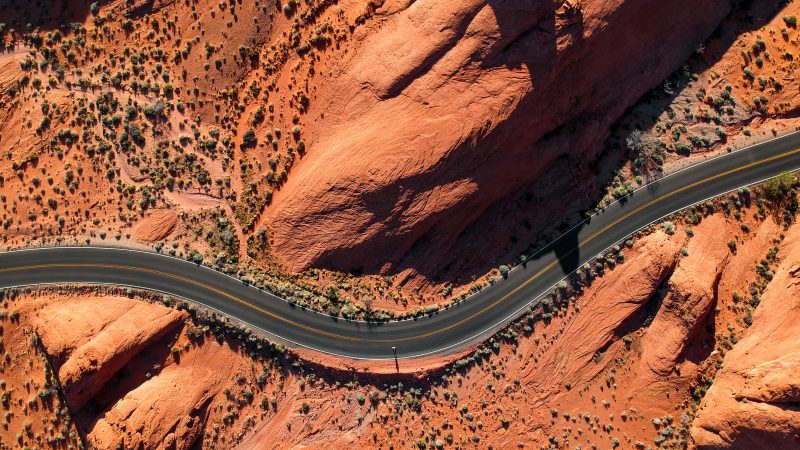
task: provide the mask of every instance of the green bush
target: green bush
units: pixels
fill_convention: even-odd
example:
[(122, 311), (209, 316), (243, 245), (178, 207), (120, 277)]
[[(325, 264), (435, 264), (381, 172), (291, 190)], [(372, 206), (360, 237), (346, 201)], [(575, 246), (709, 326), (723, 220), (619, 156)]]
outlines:
[(249, 129), (244, 133), (241, 146), (244, 148), (251, 148), (257, 146), (257, 138), (254, 129)]
[(797, 184), (797, 178), (793, 173), (785, 172), (768, 180), (765, 187), (765, 194), (767, 198), (774, 201), (775, 200), (789, 192)]
[(504, 279), (507, 278), (510, 270), (509, 267), (505, 265), (501, 265), (499, 268), (499, 271), (501, 275)]

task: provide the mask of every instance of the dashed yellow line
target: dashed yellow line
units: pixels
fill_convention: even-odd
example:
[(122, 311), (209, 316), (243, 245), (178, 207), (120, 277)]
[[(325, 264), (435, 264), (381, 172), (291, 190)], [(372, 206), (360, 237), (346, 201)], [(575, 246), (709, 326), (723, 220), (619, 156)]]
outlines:
[[(355, 342), (380, 343), (389, 343), (402, 342), (423, 339), (450, 330), (474, 319), (508, 299), (551, 269), (558, 263), (557, 258), (511, 291), (494, 302), (465, 318), (447, 326), (425, 333), (404, 338), (392, 339), (366, 339), (341, 335), (318, 329), (289, 319), (205, 283), (186, 277), (152, 269), (124, 265), (79, 263), (60, 263), (31, 265), (0, 269), (0, 273), (51, 268), (100, 268), (135, 271), (177, 280), (208, 290), (248, 307), (263, 314), (293, 326), (328, 337)], [(684, 191), (725, 176), (800, 152), (799, 148), (775, 156), (741, 166), (696, 182), (670, 192), (648, 202), (627, 213), (585, 239), (567, 253), (572, 253), (619, 223), (644, 209)]]

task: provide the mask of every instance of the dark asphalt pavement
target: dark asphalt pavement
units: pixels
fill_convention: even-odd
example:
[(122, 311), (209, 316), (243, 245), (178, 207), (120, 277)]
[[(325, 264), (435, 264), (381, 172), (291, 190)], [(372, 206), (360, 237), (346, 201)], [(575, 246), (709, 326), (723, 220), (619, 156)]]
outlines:
[(782, 172), (800, 169), (800, 132), (727, 154), (675, 173), (638, 190), (624, 201), (612, 204), (602, 212), (574, 228), (529, 260), (526, 265), (512, 270), (508, 278), (460, 303), (428, 317), (399, 322), (371, 323), (335, 319), (300, 308), (211, 269), (159, 254), (114, 248), (60, 247), (16, 251), (0, 253), (0, 287), (53, 283), (101, 283), (132, 286), (166, 292), (210, 307), (261, 329), (280, 342), (353, 358), (370, 359), (392, 359), (392, 346), (396, 346), (399, 358), (450, 352), (468, 343), (485, 338), (526, 310), (527, 306), (576, 268), (643, 227), (685, 207), (743, 186), (759, 182)]

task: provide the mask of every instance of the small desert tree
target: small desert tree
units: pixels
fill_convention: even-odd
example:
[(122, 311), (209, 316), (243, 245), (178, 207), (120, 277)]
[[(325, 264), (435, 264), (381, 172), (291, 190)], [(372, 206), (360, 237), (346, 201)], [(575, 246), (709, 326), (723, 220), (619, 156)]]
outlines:
[(784, 172), (768, 180), (765, 187), (765, 194), (767, 198), (773, 201), (778, 199), (790, 191), (797, 183), (797, 177), (792, 173)]

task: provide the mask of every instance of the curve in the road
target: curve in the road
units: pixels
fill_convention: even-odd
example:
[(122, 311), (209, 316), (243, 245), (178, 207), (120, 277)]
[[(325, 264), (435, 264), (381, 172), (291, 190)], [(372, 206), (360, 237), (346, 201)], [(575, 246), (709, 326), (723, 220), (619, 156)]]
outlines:
[(800, 169), (800, 133), (793, 133), (691, 166), (651, 183), (572, 228), (520, 266), (511, 271), (507, 279), (439, 312), (418, 319), (388, 322), (369, 322), (340, 319), (314, 312), (285, 301), (217, 271), (179, 259), (155, 253), (115, 248), (83, 247), (56, 247), (0, 252), (0, 287), (71, 283), (86, 283), (130, 286), (171, 294), (201, 304), (261, 329), (279, 341), (345, 357), (364, 359), (392, 359), (394, 346), (400, 358), (415, 357), (451, 351), (488, 336), (525, 311), (528, 305), (589, 260), (647, 225), (686, 207), (747, 185), (763, 181), (782, 172)]

